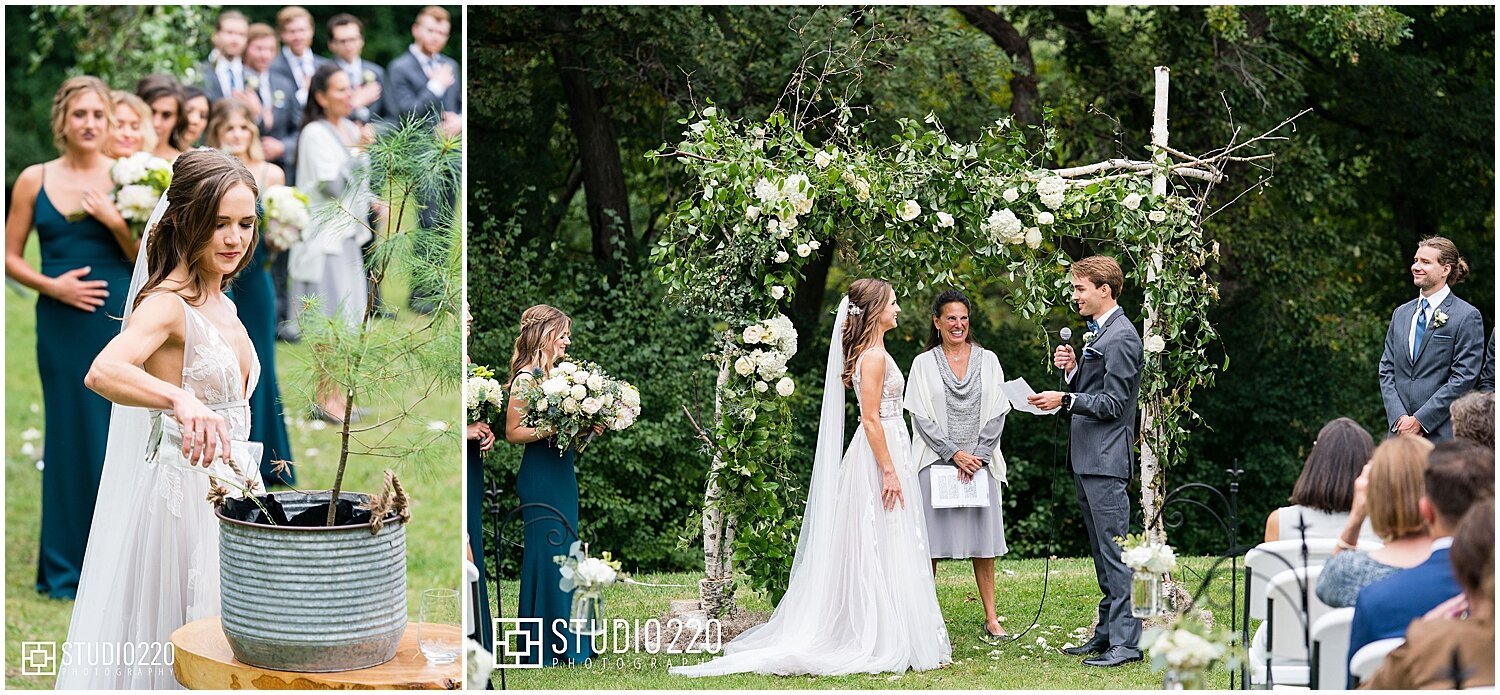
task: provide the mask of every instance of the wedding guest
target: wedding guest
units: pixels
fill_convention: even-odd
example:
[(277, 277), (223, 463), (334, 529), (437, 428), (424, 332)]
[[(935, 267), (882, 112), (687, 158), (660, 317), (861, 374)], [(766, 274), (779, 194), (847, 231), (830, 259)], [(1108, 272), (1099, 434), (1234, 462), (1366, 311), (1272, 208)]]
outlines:
[(1455, 581), (1449, 555), (1453, 531), (1457, 523), (1476, 502), (1494, 498), (1494, 453), (1492, 449), (1464, 440), (1450, 440), (1438, 444), (1430, 455), (1424, 478), (1424, 494), (1419, 507), (1433, 539), (1430, 556), (1419, 565), (1396, 573), (1361, 590), (1356, 601), (1350, 636), (1349, 660), (1362, 647), (1377, 640), (1402, 636), (1409, 623), (1461, 592)]
[[(1329, 539), (1339, 537), (1349, 520), (1351, 505), (1355, 497), (1354, 484), (1374, 450), (1373, 437), (1353, 419), (1342, 417), (1329, 422), (1320, 430), (1292, 492), (1291, 505), (1273, 510), (1267, 519), (1264, 536), (1266, 543), (1283, 539), (1320, 538)], [(1360, 526), (1359, 539), (1367, 541), (1377, 540), (1368, 522)]]
[[(23, 169), (12, 188), (6, 226), (6, 276), (36, 291), (36, 354), (46, 418), (43, 449), (40, 547), (35, 589), (54, 598), (72, 599), (76, 593), (104, 458), (111, 403), (84, 387), (83, 379), (96, 355), (116, 335), (133, 264), (122, 252), (120, 242), (94, 213), (113, 188), (110, 170), (113, 161), (104, 150), (112, 141), (111, 123), (115, 110), (109, 88), (96, 77), (80, 76), (67, 79), (56, 92), (51, 109), (52, 139), (61, 157)], [(33, 227), (39, 237), (40, 268), (31, 267), (23, 254)]]
[(1467, 689), (1493, 687), (1495, 683), (1494, 570), (1495, 521), (1493, 499), (1488, 499), (1474, 505), (1458, 524), (1450, 552), (1451, 568), (1463, 595), (1462, 603), (1467, 609), (1467, 619), (1461, 612), (1428, 616), (1410, 623), (1406, 631), (1405, 642), (1387, 655), (1380, 668), (1359, 688), (1376, 690)]
[[(985, 618), (979, 629), (984, 637), (1003, 637), (1007, 634), (999, 622), (995, 606), (995, 559), (1007, 553), (1000, 483), (1006, 482), (1006, 463), (999, 446), (1010, 404), (1000, 387), (1005, 375), (996, 354), (975, 344), (970, 328), (970, 299), (956, 290), (940, 292), (934, 301), (926, 351), (918, 355), (911, 365), (904, 406), (911, 413), (912, 427), (920, 436), (913, 444), (913, 461), (917, 464), (934, 576), (939, 559), (971, 559)], [(959, 483), (977, 481), (985, 487), (989, 504), (981, 506), (938, 508), (934, 507), (932, 477), (942, 474), (943, 466), (954, 466)]]
[(1473, 391), (1454, 401), (1450, 408), (1454, 437), (1473, 441), (1494, 449), (1494, 438), (1495, 420), (1493, 391)]
[(156, 140), (154, 129), (148, 125), (152, 119), (152, 110), (147, 104), (133, 93), (122, 90), (115, 90), (110, 92), (115, 104), (115, 121), (114, 138), (107, 150), (107, 154), (115, 158), (127, 157), (142, 151), (151, 152), (155, 150)]
[[(1335, 607), (1352, 606), (1362, 588), (1404, 569), (1419, 565), (1431, 554), (1433, 544), (1419, 507), (1424, 492), (1423, 476), (1432, 447), (1430, 442), (1414, 436), (1399, 436), (1382, 442), (1353, 486), (1354, 497), (1347, 524), (1339, 538), (1333, 556), (1327, 561), (1316, 585), (1316, 594), (1325, 604)], [(1358, 548), (1361, 541), (1360, 528), (1370, 526), (1385, 545), (1367, 553)]]
[[(507, 442), (525, 446), (515, 487), (522, 504), (548, 504), (562, 514), (569, 528), (577, 530), (579, 518), (579, 498), (574, 449), (558, 450), (549, 430), (522, 426), (524, 403), (513, 395), (529, 380), (546, 379), (571, 343), (571, 319), (558, 309), (539, 304), (523, 312), (510, 364), (511, 384), (504, 433)], [(572, 598), (571, 593), (560, 589), (555, 556), (568, 554), (573, 537), (557, 519), (534, 508), (523, 509), (524, 545), (517, 617), (536, 619), (538, 623), (521, 628), (531, 633), (530, 645), (539, 645), (526, 653), (526, 663), (548, 666), (583, 662), (592, 656), (591, 640), (580, 638), (568, 629)]]
[(1411, 266), (1413, 282), (1419, 290), (1419, 297), (1394, 310), (1379, 367), (1379, 380), (1390, 432), (1397, 434), (1421, 434), (1437, 442), (1452, 437), (1448, 406), (1477, 382), (1483, 357), (1482, 315), (1472, 305), (1456, 296), (1450, 288), (1469, 275), (1469, 266), (1452, 241), (1437, 235), (1420, 241)]
[[(303, 130), (298, 140), (298, 188), (309, 198), (309, 207), (319, 221), (317, 230), (307, 230), (290, 252), (289, 271), (293, 284), (291, 294), (298, 299), (292, 315), (298, 316), (303, 309), (301, 297), (317, 297), (323, 314), (353, 324), (364, 319), (368, 288), (360, 247), (373, 235), (367, 221), (372, 198), (364, 180), (356, 172), (363, 160), (362, 148), (373, 139), (373, 128), (352, 122), (352, 91), (347, 74), (329, 62), (316, 70), (311, 80)], [(339, 388), (322, 388), (318, 413), (322, 419), (342, 421), (347, 399)], [(319, 209), (335, 202), (340, 210), (319, 218)]]
[[(261, 363), (261, 376), (250, 398), (250, 440), (263, 443), (261, 474), (266, 483), (295, 484), (295, 471), (289, 466), (278, 472), (273, 461), (291, 460), (294, 455), (290, 445), (276, 369), (276, 301), (269, 268), (269, 253), (263, 232), (249, 262), (236, 277), (230, 293), (239, 318), (251, 339)], [(215, 102), (210, 115), (205, 144), (209, 147), (222, 150), (240, 160), (252, 174), (262, 195), (269, 187), (285, 185), (284, 175), (281, 169), (265, 160), (258, 130), (253, 121), (251, 110), (245, 103), (232, 97)], [(262, 225), (270, 223), (262, 216)]]
[[(249, 26), (245, 60), (247, 71), (246, 90), (236, 94), (256, 113), (255, 123), (261, 134), (261, 145), (267, 161), (282, 168), (287, 177), (287, 185), (296, 185), (295, 172), (288, 164), (295, 154), (301, 111), (294, 98), (295, 84), (270, 70), (278, 52), (278, 42), (273, 29), (268, 24), (256, 23)], [(291, 319), (292, 302), (289, 293), (288, 253), (272, 253), (270, 273), (276, 298), (278, 340), (293, 342), (297, 339), (297, 331)]]
[(295, 97), (299, 108), (304, 108), (308, 102), (312, 77), (318, 68), (330, 61), (326, 58), (315, 54), (312, 50), (314, 35), (313, 17), (309, 11), (299, 6), (286, 6), (276, 14), (277, 32), (282, 46), (271, 69), (296, 85)]
[(189, 149), (198, 145), (208, 123), (211, 103), (204, 91), (194, 86), (183, 86), (183, 118), (179, 126), (181, 130), (181, 141), (185, 149)]
[[(457, 61), (441, 53), (448, 41), (451, 23), (448, 11), (440, 6), (426, 6), (419, 12), (412, 27), (414, 42), (407, 51), (392, 61), (388, 68), (390, 90), (385, 105), (388, 117), (395, 120), (415, 117), (431, 122), (440, 132), (456, 136), (463, 131), (460, 102), (462, 93)], [(435, 228), (441, 221), (444, 210), (453, 208), (454, 195), (451, 191), (446, 200), (431, 198), (420, 200), (419, 223), (423, 228)], [(412, 288), (409, 298), (411, 308), (421, 313), (429, 313), (436, 307), (422, 288)]]
[(329, 50), (333, 54), (335, 63), (347, 74), (354, 89), (352, 100), (354, 107), (353, 120), (360, 123), (371, 123), (384, 118), (382, 93), (386, 70), (377, 64), (363, 60), (361, 54), (365, 42), (362, 22), (355, 16), (342, 12), (328, 21), (329, 35)]
[[(483, 456), (494, 448), (496, 437), (489, 422), (474, 422), (467, 425), (466, 432), (467, 449), (465, 497), (466, 507), (465, 517), (469, 559), (478, 569), (478, 604), (479, 620), (476, 626), (477, 638), (487, 651), (493, 652), (493, 628), (488, 596), (487, 577), (487, 557), (484, 546), (483, 519), (485, 491)], [(472, 318), (466, 304), (464, 310), (464, 337), (467, 344)], [(467, 353), (464, 362), (468, 363)]]
[(180, 123), (183, 109), (183, 99), (181, 87), (174, 76), (163, 74), (154, 74), (143, 78), (137, 83), (136, 94), (152, 108), (152, 126), (156, 135), (157, 145), (154, 154), (170, 162), (186, 148), (182, 143)]
[(1100, 654), (1083, 660), (1084, 665), (1109, 668), (1143, 659), (1139, 646), (1141, 621), (1133, 616), (1130, 571), (1121, 560), (1121, 549), (1114, 539), (1127, 535), (1130, 520), (1128, 486), (1134, 466), (1134, 431), (1144, 352), (1141, 337), (1118, 303), (1124, 280), (1122, 269), (1113, 258), (1093, 255), (1072, 264), (1072, 299), (1087, 325), (1081, 362), (1070, 345), (1059, 346), (1054, 352), (1054, 366), (1063, 370), (1070, 392), (1048, 391), (1028, 397), (1029, 404), (1045, 410), (1060, 408), (1070, 422), (1069, 462), (1100, 589), (1104, 594), (1097, 608), (1097, 625), (1093, 636), (1082, 645), (1061, 650), (1068, 655)]
[(203, 77), (202, 87), (212, 102), (231, 96), (245, 88), (243, 57), (247, 45), (249, 21), (244, 14), (236, 10), (224, 10), (218, 15), (211, 39), (214, 49), (208, 59), (198, 67)]

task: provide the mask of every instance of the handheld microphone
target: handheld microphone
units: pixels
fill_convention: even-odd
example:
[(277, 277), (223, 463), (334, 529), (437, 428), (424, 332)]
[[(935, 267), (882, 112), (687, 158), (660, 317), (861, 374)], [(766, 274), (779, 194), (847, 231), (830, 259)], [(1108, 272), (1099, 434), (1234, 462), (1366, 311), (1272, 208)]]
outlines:
[[(1063, 327), (1059, 332), (1059, 336), (1064, 344), (1068, 344), (1071, 338), (1072, 332), (1070, 327)], [(1066, 371), (1059, 369), (1059, 386), (1060, 390), (1066, 390)]]

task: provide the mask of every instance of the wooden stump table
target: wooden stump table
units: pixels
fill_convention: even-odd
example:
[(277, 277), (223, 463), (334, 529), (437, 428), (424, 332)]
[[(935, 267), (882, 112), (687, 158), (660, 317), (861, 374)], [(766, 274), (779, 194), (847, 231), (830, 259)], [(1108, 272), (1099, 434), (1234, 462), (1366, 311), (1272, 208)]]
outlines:
[[(172, 633), (170, 640), (174, 649), (174, 675), (183, 686), (190, 689), (259, 689), (457, 689), (462, 687), (461, 660), (445, 665), (431, 665), (419, 649), (416, 633), (417, 623), (408, 623), (394, 659), (378, 666), (357, 670), (327, 673), (308, 673), (272, 670), (244, 664), (235, 659), (218, 616), (193, 621)], [(457, 626), (427, 626), (450, 631), (456, 644), (462, 641)]]

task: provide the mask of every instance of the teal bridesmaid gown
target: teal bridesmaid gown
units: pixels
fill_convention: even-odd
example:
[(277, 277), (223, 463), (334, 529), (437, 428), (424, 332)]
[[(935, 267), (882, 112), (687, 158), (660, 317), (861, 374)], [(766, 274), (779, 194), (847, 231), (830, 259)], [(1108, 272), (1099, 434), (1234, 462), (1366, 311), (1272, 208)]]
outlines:
[(470, 550), (479, 573), (478, 588), (478, 609), (479, 617), (476, 633), (481, 644), (488, 651), (493, 652), (493, 623), (488, 594), (487, 579), (487, 567), (489, 559), (485, 552), (483, 526), (484, 500), (484, 477), (483, 454), (480, 443), (475, 440), (467, 440), (466, 479), (466, 528)]
[[(577, 637), (568, 627), (572, 604), (572, 593), (560, 589), (560, 568), (554, 560), (555, 556), (568, 554), (575, 537), (544, 508), (523, 509), (524, 531), (524, 546), (518, 614), (522, 618), (541, 619), (541, 636), (537, 637), (533, 628), (533, 644), (541, 643), (540, 665), (550, 666), (584, 662), (593, 655), (590, 637)], [(562, 513), (574, 530), (578, 530), (579, 494), (574, 462), (576, 453), (571, 449), (560, 456), (551, 439), (526, 444), (517, 480), (517, 491), (522, 504), (539, 503), (550, 505)]]
[(250, 440), (263, 443), (261, 470), (263, 480), (270, 484), (295, 485), (295, 471), (289, 467), (284, 474), (273, 471), (271, 460), (295, 460), (290, 445), (278, 383), (275, 362), (277, 314), (276, 299), (270, 271), (270, 254), (262, 236), (250, 263), (236, 277), (230, 290), (238, 315), (254, 345), (262, 364), (261, 378), (250, 398), (251, 417)]
[(102, 471), (112, 404), (84, 386), (84, 378), (97, 354), (118, 334), (133, 264), (120, 249), (110, 231), (92, 216), (72, 223), (53, 204), (46, 192), (44, 167), (43, 185), (37, 196), (34, 223), (38, 234), (42, 274), (52, 277), (86, 266), (92, 268), (83, 280), (108, 282), (105, 304), (89, 313), (40, 294), (35, 304), (37, 362), (45, 411), (41, 523), (36, 590), (53, 598), (72, 599), (76, 594)]

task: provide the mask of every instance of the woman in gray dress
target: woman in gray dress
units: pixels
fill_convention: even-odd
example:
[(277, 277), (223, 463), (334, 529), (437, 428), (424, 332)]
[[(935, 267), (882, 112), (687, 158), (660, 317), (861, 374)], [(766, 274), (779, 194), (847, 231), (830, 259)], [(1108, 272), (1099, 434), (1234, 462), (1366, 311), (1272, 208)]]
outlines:
[[(913, 440), (914, 461), (918, 468), (934, 574), (939, 559), (971, 559), (986, 617), (980, 631), (987, 637), (1005, 637), (995, 609), (995, 558), (1007, 553), (999, 483), (1006, 483), (1006, 466), (999, 445), (1010, 404), (999, 388), (1005, 377), (996, 355), (973, 342), (969, 324), (970, 300), (961, 293), (950, 289), (939, 294), (932, 307), (932, 325), (926, 351), (918, 355), (912, 365), (905, 400), (917, 437)], [(980, 506), (948, 506), (953, 503), (934, 500), (934, 486), (954, 488), (955, 483), (983, 487), (988, 499)]]

